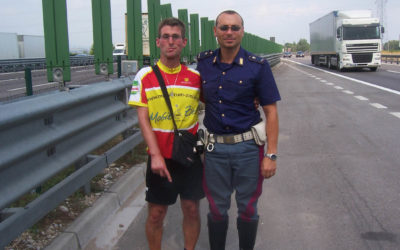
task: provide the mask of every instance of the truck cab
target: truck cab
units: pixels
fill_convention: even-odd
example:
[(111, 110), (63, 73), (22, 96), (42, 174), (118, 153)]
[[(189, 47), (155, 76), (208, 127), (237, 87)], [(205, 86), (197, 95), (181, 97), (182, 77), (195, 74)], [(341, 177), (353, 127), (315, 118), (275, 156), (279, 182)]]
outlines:
[(382, 46), (381, 35), (384, 31), (380, 24), (379, 19), (372, 17), (372, 12), (368, 10), (353, 10), (351, 11), (333, 11), (311, 23), (310, 24), (310, 39), (311, 51), (310, 49), (312, 63), (316, 65), (325, 65), (329, 68), (336, 68), (340, 71), (345, 69), (368, 68), (372, 71), (376, 71), (381, 64), (381, 54)]
[(126, 55), (126, 51), (125, 44), (123, 43), (117, 43), (115, 46), (113, 53), (113, 56), (122, 55)]
[(339, 56), (343, 60), (339, 62), (338, 68), (358, 68), (367, 67), (374, 71), (381, 65), (381, 31), (385, 30), (381, 27), (378, 18), (362, 18), (360, 19), (344, 19), (338, 20), (337, 29), (337, 41), (336, 45)]

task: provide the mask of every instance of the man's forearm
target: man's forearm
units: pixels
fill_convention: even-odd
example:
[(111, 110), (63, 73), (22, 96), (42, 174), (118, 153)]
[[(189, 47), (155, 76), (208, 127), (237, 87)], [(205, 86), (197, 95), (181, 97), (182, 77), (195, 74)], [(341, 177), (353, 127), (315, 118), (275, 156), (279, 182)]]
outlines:
[(150, 124), (148, 113), (148, 108), (144, 107), (138, 107), (137, 110), (139, 120), (139, 124), (142, 132), (143, 137), (149, 149), (150, 156), (151, 155), (161, 155), (161, 152), (158, 145), (156, 136), (155, 135)]
[(267, 153), (277, 153), (278, 138), (279, 130), (279, 122), (277, 108), (276, 104), (277, 103), (269, 105), (263, 106), (263, 109), (265, 114), (266, 120), (266, 125), (267, 145)]

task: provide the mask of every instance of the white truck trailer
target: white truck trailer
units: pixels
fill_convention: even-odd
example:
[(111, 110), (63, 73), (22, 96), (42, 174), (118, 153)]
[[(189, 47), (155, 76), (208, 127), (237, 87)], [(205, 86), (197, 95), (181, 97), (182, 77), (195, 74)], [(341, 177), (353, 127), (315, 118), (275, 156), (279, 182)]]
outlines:
[(0, 60), (9, 59), (19, 59), (18, 39), (18, 35), (15, 33), (8, 33), (0, 32), (0, 39), (1, 43), (0, 50)]
[(45, 58), (45, 47), (44, 36), (28, 35), (18, 35), (19, 59), (20, 58)]
[(310, 24), (310, 43), (311, 47), (310, 51), (312, 64), (318, 65), (325, 65), (329, 68), (337, 68), (340, 72), (344, 69), (361, 68), (369, 68), (374, 72), (381, 64), (381, 52), (382, 48), (381, 35), (385, 30), (381, 26), (378, 18), (373, 18), (371, 10), (354, 10), (350, 11), (334, 11), (318, 19)]
[(0, 32), (0, 39), (1, 43), (0, 50), (0, 59), (12, 59), (33, 58), (45, 58), (44, 36), (25, 35), (19, 35), (15, 33), (6, 33)]

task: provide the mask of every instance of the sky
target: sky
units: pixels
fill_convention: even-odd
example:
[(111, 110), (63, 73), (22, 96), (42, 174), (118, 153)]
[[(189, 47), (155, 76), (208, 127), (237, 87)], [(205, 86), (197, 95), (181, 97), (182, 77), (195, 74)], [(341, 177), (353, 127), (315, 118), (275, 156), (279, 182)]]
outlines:
[[(222, 11), (229, 9), (239, 12), (243, 18), (245, 31), (266, 39), (274, 36), (278, 44), (297, 42), (301, 39), (309, 39), (309, 23), (334, 10), (346, 10), (367, 9), (372, 11), (374, 16), (378, 16), (376, 0), (246, 0), (191, 0), (161, 0), (161, 4), (171, 3), (173, 16), (177, 16), (178, 9), (187, 9), (189, 14), (199, 13), (199, 17), (206, 17), (210, 20), (215, 20), (216, 16)], [(16, 33), (20, 35), (43, 35), (42, 0), (0, 0), (0, 32)], [(91, 8), (91, 0), (67, 0), (69, 40), (70, 50), (81, 48), (88, 49), (93, 42)], [(400, 0), (386, 0), (384, 24), (385, 28), (384, 41), (400, 39)], [(126, 11), (126, 0), (110, 0), (111, 4), (112, 39), (114, 44), (125, 40), (124, 15)], [(142, 12), (147, 12), (147, 0), (142, 0)]]

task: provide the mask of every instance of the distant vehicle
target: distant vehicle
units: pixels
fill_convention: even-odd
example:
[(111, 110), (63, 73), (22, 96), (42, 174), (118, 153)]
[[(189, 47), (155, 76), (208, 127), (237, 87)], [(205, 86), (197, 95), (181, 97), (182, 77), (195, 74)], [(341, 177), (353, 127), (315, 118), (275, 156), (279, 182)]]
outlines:
[(73, 56), (77, 57), (86, 57), (89, 55), (85, 54), (77, 54)]
[(124, 55), (126, 54), (126, 50), (125, 45), (124, 43), (117, 43), (115, 46), (115, 48), (113, 52), (114, 57), (115, 56), (120, 55)]
[(304, 57), (304, 53), (302, 51), (298, 51), (297, 50), (296, 57)]
[(291, 58), (292, 54), (291, 52), (284, 52), (283, 57), (286, 58), (284, 57)]
[(310, 48), (311, 62), (317, 66), (326, 65), (329, 69), (334, 67), (341, 71), (345, 69), (368, 68), (372, 71), (376, 71), (381, 64), (381, 58), (382, 38), (381, 34), (384, 30), (378, 18), (373, 18), (371, 10), (353, 10), (351, 11), (334, 11), (318, 19), (310, 24)]

